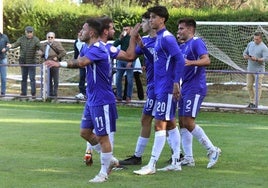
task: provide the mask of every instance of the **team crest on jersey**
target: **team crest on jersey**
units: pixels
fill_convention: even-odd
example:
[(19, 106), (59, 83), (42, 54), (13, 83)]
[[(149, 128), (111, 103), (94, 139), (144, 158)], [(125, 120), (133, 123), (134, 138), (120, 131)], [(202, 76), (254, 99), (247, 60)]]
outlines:
[(117, 52), (118, 49), (114, 46), (111, 46), (110, 49), (111, 52), (113, 53)]

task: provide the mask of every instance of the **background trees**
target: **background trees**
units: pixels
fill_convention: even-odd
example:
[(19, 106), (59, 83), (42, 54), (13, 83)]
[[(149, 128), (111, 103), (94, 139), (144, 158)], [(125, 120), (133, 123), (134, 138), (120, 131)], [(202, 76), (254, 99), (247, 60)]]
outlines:
[[(242, 8), (256, 7), (257, 6), (262, 9), (267, 7), (267, 4), (268, 0), (257, 0), (259, 1), (253, 0), (120, 0), (118, 1), (126, 3), (130, 6), (137, 5), (144, 7), (150, 6), (151, 5), (155, 5), (164, 4), (173, 7), (177, 7), (177, 8), (181, 7), (192, 8), (210, 8), (217, 7), (219, 8), (228, 7), (236, 10)], [(116, 0), (83, 0), (83, 3), (86, 4), (90, 3), (95, 5), (99, 7), (101, 6), (105, 6), (105, 4), (114, 4)]]
[(159, 4), (167, 6), (171, 16), (167, 24), (168, 29), (173, 32), (176, 32), (176, 25), (179, 18), (189, 16), (193, 17), (198, 21), (259, 21), (268, 21), (268, 11), (266, 11), (268, 0), (189, 0), (88, 0), (78, 6), (70, 0), (11, 0), (4, 0), (4, 33), (8, 34), (11, 41), (15, 40), (23, 34), (25, 26), (31, 25), (35, 28), (37, 36), (41, 39), (45, 39), (45, 34), (49, 31), (54, 31), (58, 38), (63, 38), (72, 39), (76, 38), (78, 32), (81, 28), (82, 23), (89, 17), (107, 15), (113, 18), (117, 32), (116, 35), (121, 31), (123, 23), (128, 23), (132, 25), (140, 21), (141, 16), (149, 6)]

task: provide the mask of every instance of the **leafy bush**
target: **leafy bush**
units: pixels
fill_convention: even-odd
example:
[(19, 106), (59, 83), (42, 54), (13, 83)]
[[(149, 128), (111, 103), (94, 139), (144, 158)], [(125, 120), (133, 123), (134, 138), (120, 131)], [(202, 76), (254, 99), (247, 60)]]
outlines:
[[(89, 17), (94, 16), (107, 15), (113, 18), (117, 32), (116, 36), (120, 33), (122, 26), (126, 23), (133, 25), (140, 21), (140, 17), (147, 9), (140, 6), (128, 6), (125, 1), (114, 1), (109, 4), (107, 3), (100, 8), (91, 4), (83, 4), (79, 6), (70, 2), (69, 0), (56, 0), (52, 3), (45, 0), (41, 0), (37, 1), (33, 0), (14, 0), (12, 1), (4, 0), (4, 32), (7, 33), (11, 41), (15, 40), (19, 37), (24, 34), (24, 27), (31, 24), (36, 30), (35, 34), (41, 39), (45, 39), (45, 34), (49, 31), (54, 31), (59, 38), (70, 38), (68, 39), (76, 38), (78, 30), (79, 31), (83, 22)], [(245, 9), (239, 10), (234, 10), (226, 8), (216, 9), (218, 8), (213, 8), (193, 9), (181, 7), (181, 8), (169, 8), (170, 18), (167, 23), (167, 27), (171, 32), (176, 33), (177, 29), (177, 22), (179, 18), (192, 16), (199, 21), (248, 21), (264, 21), (268, 20), (268, 14), (259, 10), (258, 11), (253, 8), (252, 10)]]
[(79, 6), (75, 4), (69, 3), (69, 0), (59, 0), (51, 3), (46, 0), (41, 0), (37, 1), (31, 0), (15, 0), (11, 1), (5, 0), (4, 3), (4, 32), (7, 33), (11, 41), (15, 40), (19, 37), (24, 34), (24, 30), (25, 26), (30, 25), (34, 27), (36, 36), (38, 36), (41, 40), (45, 38), (46, 33), (50, 31), (54, 31), (59, 38), (65, 38), (72, 39), (77, 37), (77, 33), (81, 28), (82, 23), (89, 17), (93, 16), (97, 16), (102, 14), (101, 10), (96, 7), (92, 5), (87, 5)]
[[(70, 0), (56, 0), (52, 3), (47, 0), (11, 0), (13, 1), (4, 0), (4, 31), (9, 37), (11, 42), (13, 42), (19, 37), (24, 34), (24, 30), (25, 26), (30, 25), (35, 28), (35, 34), (43, 41), (47, 32), (51, 31), (55, 32), (57, 38), (74, 39), (77, 37), (77, 33), (80, 29), (85, 20), (89, 17), (94, 17), (103, 15), (107, 15), (113, 18), (116, 30), (116, 38), (120, 33), (124, 24), (134, 25), (141, 20), (141, 16), (147, 9), (136, 4), (131, 6), (130, 7), (129, 1), (125, 1), (121, 0), (117, 1), (110, 1), (110, 3), (106, 0), (106, 3), (100, 7), (90, 4), (84, 4), (80, 5), (70, 3)], [(169, 8), (170, 18), (167, 23), (167, 27), (172, 33), (176, 34), (177, 30), (177, 21), (183, 17), (192, 17), (199, 21), (234, 21), (259, 22), (268, 20), (268, 12), (262, 11), (256, 6), (256, 8), (236, 10), (228, 8), (209, 8), (195, 9), (180, 7), (182, 8)], [(215, 65), (221, 63), (216, 61)]]

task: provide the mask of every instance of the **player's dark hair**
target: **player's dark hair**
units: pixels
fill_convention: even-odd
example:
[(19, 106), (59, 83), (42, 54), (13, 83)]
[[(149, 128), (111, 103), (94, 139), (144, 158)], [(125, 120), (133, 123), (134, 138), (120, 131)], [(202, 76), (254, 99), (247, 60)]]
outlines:
[(125, 23), (121, 26), (126, 27), (131, 27), (131, 24), (127, 23)]
[(153, 13), (159, 16), (160, 17), (165, 18), (165, 22), (167, 22), (169, 18), (169, 14), (167, 8), (164, 6), (153, 6), (155, 7), (148, 8), (147, 12), (148, 11), (151, 13)]
[(102, 24), (100, 20), (96, 18), (90, 18), (85, 22), (87, 23), (89, 27), (93, 28), (95, 31), (96, 38), (97, 37), (99, 37), (101, 35), (102, 31), (101, 32), (102, 26)]
[(150, 19), (150, 13), (151, 12), (147, 11), (146, 12), (142, 14), (142, 18), (146, 19)]
[(191, 27), (196, 28), (196, 21), (192, 18), (182, 18), (184, 19), (180, 19), (178, 22), (178, 25), (182, 23), (186, 23), (184, 24), (188, 27)]
[(106, 29), (108, 30), (110, 26), (110, 23), (113, 23), (113, 20), (108, 16), (103, 16), (99, 18), (99, 19), (102, 24), (102, 30), (101, 28), (102, 32)]

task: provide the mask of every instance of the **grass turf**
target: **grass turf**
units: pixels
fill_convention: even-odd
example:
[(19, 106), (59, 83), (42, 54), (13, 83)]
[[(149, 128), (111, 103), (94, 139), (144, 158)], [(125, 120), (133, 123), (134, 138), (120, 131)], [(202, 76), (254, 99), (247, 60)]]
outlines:
[[(196, 167), (183, 167), (182, 172), (158, 172), (154, 175), (142, 176), (134, 175), (132, 171), (138, 169), (142, 166), (130, 166), (125, 170), (112, 172), (107, 182), (100, 184), (89, 184), (88, 180), (94, 177), (100, 169), (99, 154), (93, 153), (94, 164), (90, 167), (85, 166), (82, 161), (85, 150), (86, 143), (79, 135), (79, 126), (83, 108), (83, 104), (64, 104), (32, 102), (0, 101), (0, 187), (7, 188), (17, 187), (22, 188), (37, 187), (42, 188), (53, 187), (57, 188), (100, 187), (126, 187), (130, 188), (135, 187), (160, 187), (231, 187), (268, 187), (268, 181), (267, 177), (268, 171), (268, 144), (267, 140), (268, 134), (267, 115), (229, 113), (201, 112), (196, 122), (203, 128), (214, 144), (222, 149), (222, 154), (219, 161), (213, 169), (206, 169), (207, 161), (206, 150), (194, 139), (194, 154), (196, 163)], [(141, 108), (118, 106), (119, 116), (115, 138), (114, 154), (119, 159), (123, 159), (134, 152), (136, 141), (140, 131), (140, 122)], [(157, 164), (158, 168), (165, 166), (170, 156), (170, 149), (166, 145)], [(143, 165), (146, 165), (150, 157), (153, 140), (154, 130), (143, 157)]]

